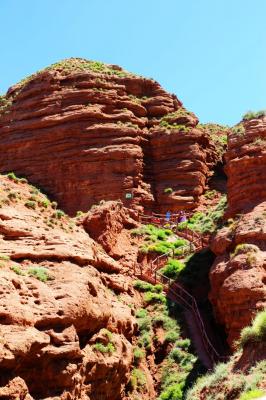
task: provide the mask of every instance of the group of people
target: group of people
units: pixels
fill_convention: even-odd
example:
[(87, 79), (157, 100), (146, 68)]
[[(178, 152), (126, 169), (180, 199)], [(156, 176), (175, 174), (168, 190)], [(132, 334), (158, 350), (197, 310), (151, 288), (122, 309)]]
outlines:
[(174, 222), (174, 223), (178, 224), (182, 222), (186, 222), (187, 221), (187, 217), (185, 212), (183, 211), (178, 212), (180, 213), (174, 214), (173, 214), (169, 211), (167, 211), (165, 215), (165, 217), (159, 217), (155, 215), (152, 215), (152, 223), (157, 224), (161, 224), (162, 222), (167, 224), (168, 223)]

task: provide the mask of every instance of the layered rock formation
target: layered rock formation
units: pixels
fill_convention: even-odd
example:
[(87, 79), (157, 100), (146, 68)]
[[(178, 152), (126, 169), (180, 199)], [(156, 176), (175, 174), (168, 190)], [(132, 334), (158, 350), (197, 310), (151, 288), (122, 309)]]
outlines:
[(232, 130), (229, 136), (228, 145), (228, 151), (226, 155), (226, 172), (228, 176), (228, 200), (229, 206), (228, 215), (234, 215), (247, 209), (251, 209), (254, 205), (258, 204), (266, 199), (266, 184), (265, 180), (266, 156), (266, 117), (254, 119), (244, 121)]
[(246, 121), (236, 127), (229, 136), (226, 169), (228, 177), (228, 206), (227, 217), (234, 217), (228, 220), (227, 226), (218, 232), (212, 244), (212, 249), (218, 257), (212, 268), (210, 278), (212, 288), (210, 298), (214, 306), (218, 321), (225, 325), (228, 336), (228, 341), (232, 347), (242, 328), (250, 323), (255, 313), (266, 306), (266, 249), (265, 245), (266, 233), (266, 200), (265, 181), (262, 176), (266, 166), (266, 148), (265, 144), (266, 130), (266, 118), (260, 118)]
[(55, 205), (49, 202), (47, 198), (22, 180), (0, 176), (0, 338), (0, 398), (7, 399), (55, 398), (68, 399), (120, 399), (125, 385), (129, 379), (133, 355), (131, 341), (136, 329), (136, 324), (129, 307), (118, 301), (116, 294), (122, 293), (130, 298), (134, 292), (128, 278), (119, 274), (120, 265), (105, 253), (102, 247), (94, 242), (89, 236), (61, 211), (53, 209)]
[(95, 206), (84, 216), (80, 217), (81, 223), (88, 234), (98, 243), (102, 246), (107, 253), (109, 255), (120, 263), (120, 265), (127, 269), (128, 274), (132, 274), (134, 266), (137, 260), (139, 250), (138, 243), (139, 240), (131, 235), (131, 229), (139, 227), (138, 217), (137, 213), (124, 207), (121, 201), (117, 202), (113, 201), (107, 201)]
[(204, 130), (194, 129), (198, 121), (194, 114), (187, 112), (177, 98), (163, 90), (157, 82), (128, 73), (117, 66), (109, 65), (78, 59), (69, 59), (56, 64), (10, 88), (6, 96), (1, 99), (0, 116), (0, 149), (0, 172), (14, 171), (21, 176), (25, 176), (55, 198), (63, 209), (72, 214), (78, 210), (87, 211), (89, 207), (103, 199), (115, 200), (120, 199), (130, 207), (146, 207), (179, 209), (195, 207), (205, 187), (206, 180), (210, 173), (209, 168), (216, 162), (216, 152), (209, 136)]

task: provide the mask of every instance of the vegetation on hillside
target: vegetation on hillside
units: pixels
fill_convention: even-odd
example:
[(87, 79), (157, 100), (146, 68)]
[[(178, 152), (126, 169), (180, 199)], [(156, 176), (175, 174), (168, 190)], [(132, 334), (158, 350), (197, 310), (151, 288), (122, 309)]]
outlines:
[(227, 363), (221, 363), (217, 365), (213, 373), (207, 374), (199, 378), (193, 387), (187, 392), (186, 400), (201, 400), (204, 395), (204, 400), (246, 400), (258, 398), (266, 394), (266, 360), (257, 362), (254, 366), (250, 367), (248, 371), (243, 372), (235, 368), (236, 361), (241, 357), (244, 348), (247, 343), (252, 344), (262, 343), (266, 347), (266, 310), (258, 313), (250, 326), (246, 327), (242, 330), (238, 344), (239, 348), (238, 352), (233, 355)]
[[(165, 297), (162, 293), (158, 293), (158, 289), (145, 282), (138, 281), (133, 285), (143, 293), (144, 308), (140, 309), (136, 312), (136, 317), (139, 329), (139, 334), (134, 351), (134, 367), (132, 371), (131, 378), (130, 391), (135, 398), (142, 398), (146, 392), (146, 385), (147, 379), (143, 367), (143, 363), (151, 357), (155, 358), (157, 366), (157, 370), (156, 374), (160, 379), (158, 390), (158, 400), (179, 400), (183, 399), (186, 388), (190, 381), (190, 375), (195, 374), (202, 373), (204, 370), (193, 353), (190, 341), (182, 334), (181, 321), (176, 315), (181, 315), (179, 310), (171, 303), (167, 302)], [(161, 294), (151, 302), (147, 302), (147, 297), (156, 294)]]
[(257, 314), (253, 320), (251, 325), (244, 328), (241, 333), (239, 343), (241, 347), (243, 347), (248, 343), (257, 343), (262, 342), (266, 344), (266, 308), (265, 310), (258, 313)]
[(256, 112), (252, 111), (249, 111), (243, 115), (242, 119), (245, 121), (247, 121), (253, 119), (260, 118), (266, 116), (266, 110), (261, 110)]
[(196, 232), (203, 233), (212, 233), (216, 231), (220, 226), (222, 222), (222, 218), (224, 214), (227, 204), (227, 199), (226, 195), (222, 195), (220, 199), (218, 204), (214, 208), (209, 210), (207, 213), (197, 212), (187, 221), (183, 222), (178, 225), (178, 229), (182, 230), (188, 228)]
[(145, 243), (141, 245), (140, 249), (142, 253), (146, 253), (153, 252), (161, 254), (164, 254), (171, 251), (174, 255), (178, 255), (183, 254), (184, 250), (188, 245), (188, 241), (177, 237), (170, 229), (159, 228), (151, 224), (147, 224), (149, 225), (144, 225), (140, 228), (131, 231), (132, 236), (142, 236)]

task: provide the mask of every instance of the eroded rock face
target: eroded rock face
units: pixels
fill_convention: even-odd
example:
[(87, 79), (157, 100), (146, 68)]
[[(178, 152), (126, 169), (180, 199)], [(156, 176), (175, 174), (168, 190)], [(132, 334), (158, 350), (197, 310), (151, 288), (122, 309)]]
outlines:
[(230, 133), (228, 139), (228, 151), (226, 154), (226, 171), (228, 178), (228, 200), (229, 206), (228, 215), (234, 215), (248, 209), (266, 199), (266, 184), (265, 179), (266, 157), (266, 118), (252, 119), (248, 121), (243, 121), (241, 125)]
[(228, 336), (228, 342), (232, 346), (243, 328), (250, 323), (255, 314), (266, 306), (266, 249), (265, 245), (266, 233), (266, 202), (265, 181), (262, 176), (265, 171), (266, 152), (264, 135), (266, 135), (265, 118), (256, 119), (245, 122), (229, 136), (229, 145), (226, 157), (227, 161), (226, 170), (228, 177), (228, 208), (227, 215), (234, 218), (228, 221), (228, 226), (219, 231), (214, 239), (211, 247), (217, 257), (210, 274), (211, 288), (210, 298), (214, 307), (218, 321), (225, 326)]
[[(82, 228), (75, 226), (70, 218), (53, 209), (47, 198), (25, 183), (15, 182), (5, 177), (0, 177), (1, 190), (0, 195), (0, 325), (0, 398), (7, 399), (55, 398), (68, 399), (120, 399), (125, 385), (128, 381), (133, 357), (131, 341), (136, 329), (136, 323), (131, 313), (131, 309), (117, 299), (116, 293), (133, 296), (133, 289), (128, 277), (119, 274), (120, 264), (107, 255), (101, 246), (92, 240)], [(110, 352), (103, 352), (95, 346), (98, 342), (106, 346), (111, 343), (113, 347)]]
[(137, 261), (138, 251), (137, 239), (131, 236), (131, 230), (140, 226), (137, 213), (123, 206), (122, 202), (108, 201), (96, 206), (94, 206), (81, 220), (85, 230), (96, 242), (100, 244), (109, 255), (120, 263), (122, 266), (131, 268), (131, 272), (134, 263)]
[[(157, 82), (127, 73), (117, 66), (110, 66), (79, 59), (70, 59), (57, 64), (37, 74), (26, 81), (10, 89), (6, 97), (6, 107), (1, 109), (0, 126), (0, 150), (0, 172), (14, 171), (20, 175), (25, 176), (55, 198), (63, 209), (72, 214), (79, 210), (86, 211), (101, 200), (121, 200), (130, 207), (152, 207), (177, 209), (194, 207), (204, 189), (209, 170), (205, 163), (211, 148), (208, 134), (204, 131), (199, 132), (192, 129), (197, 125), (198, 121), (194, 114), (187, 112), (177, 98), (163, 90)], [(171, 189), (171, 195), (162, 195), (167, 188)], [(128, 193), (134, 199), (125, 199)]]

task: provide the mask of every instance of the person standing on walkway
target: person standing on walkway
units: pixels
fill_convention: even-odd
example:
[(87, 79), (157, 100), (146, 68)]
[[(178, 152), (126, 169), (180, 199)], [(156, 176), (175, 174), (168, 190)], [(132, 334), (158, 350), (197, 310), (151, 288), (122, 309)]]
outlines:
[(165, 218), (167, 223), (171, 222), (170, 221), (171, 216), (171, 212), (168, 210), (166, 213), (166, 218)]

